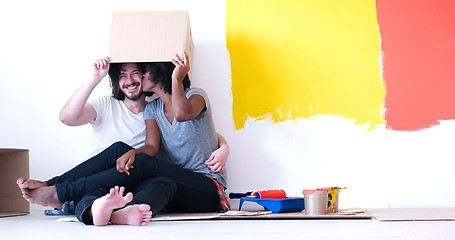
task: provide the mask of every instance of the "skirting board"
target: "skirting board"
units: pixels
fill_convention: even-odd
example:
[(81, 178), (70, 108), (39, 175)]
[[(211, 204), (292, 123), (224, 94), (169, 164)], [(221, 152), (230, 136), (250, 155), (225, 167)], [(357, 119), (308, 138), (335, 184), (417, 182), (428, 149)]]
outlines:
[(368, 209), (367, 212), (375, 219), (379, 221), (455, 221), (455, 208), (382, 208), (380, 209)]
[(180, 214), (161, 214), (153, 218), (152, 217), (152, 221), (162, 221), (195, 220), (207, 220), (211, 219), (216, 220), (258, 220), (262, 219), (266, 220), (277, 219), (371, 219), (372, 217), (369, 213), (365, 211), (351, 214), (347, 215), (339, 214), (315, 215), (305, 215), (304, 211), (300, 212), (282, 213), (260, 212), (230, 211), (226, 213), (210, 213)]

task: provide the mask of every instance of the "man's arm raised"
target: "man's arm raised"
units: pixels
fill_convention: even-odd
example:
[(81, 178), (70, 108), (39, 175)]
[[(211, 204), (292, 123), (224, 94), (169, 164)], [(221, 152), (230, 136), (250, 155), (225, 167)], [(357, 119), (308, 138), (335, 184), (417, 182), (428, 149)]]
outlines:
[(88, 99), (93, 90), (106, 75), (109, 70), (109, 63), (110, 59), (106, 57), (107, 58), (100, 59), (93, 63), (92, 77), (83, 84), (71, 97), (65, 104), (62, 109), (59, 116), (60, 121), (67, 125), (74, 126), (78, 126), (86, 124), (91, 122), (95, 120), (97, 115), (95, 110), (92, 105), (87, 102)]

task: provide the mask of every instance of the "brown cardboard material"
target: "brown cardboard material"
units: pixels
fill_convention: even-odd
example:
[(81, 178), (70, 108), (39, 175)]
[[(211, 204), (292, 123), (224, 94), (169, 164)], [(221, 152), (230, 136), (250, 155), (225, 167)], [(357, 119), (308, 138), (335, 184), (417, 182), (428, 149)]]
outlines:
[(376, 220), (381, 221), (455, 221), (455, 208), (451, 207), (441, 207), (439, 208), (391, 208), (369, 209), (367, 210)]
[(315, 215), (307, 215), (303, 212), (276, 213), (266, 212), (255, 212), (233, 211), (229, 211), (225, 213), (175, 213), (159, 214), (150, 221), (159, 221), (200, 220), (207, 220), (211, 219), (218, 220), (255, 220), (262, 219), (266, 220), (279, 219), (295, 219), (293, 220), (302, 219), (329, 219), (333, 220), (338, 219), (371, 219), (372, 217), (369, 213), (365, 212), (357, 213), (350, 215), (335, 214)]
[(185, 51), (188, 55), (191, 63), (193, 51), (193, 45), (189, 17), (187, 11), (153, 11), (149, 12), (113, 12), (111, 30), (109, 52), (109, 56), (112, 63), (129, 62), (164, 62), (171, 61), (177, 52), (179, 54)]
[(0, 166), (1, 164), (0, 173), (0, 217), (25, 215), (30, 213), (29, 203), (24, 199), (15, 181), (20, 177), (29, 178), (29, 150), (23, 149), (0, 148)]

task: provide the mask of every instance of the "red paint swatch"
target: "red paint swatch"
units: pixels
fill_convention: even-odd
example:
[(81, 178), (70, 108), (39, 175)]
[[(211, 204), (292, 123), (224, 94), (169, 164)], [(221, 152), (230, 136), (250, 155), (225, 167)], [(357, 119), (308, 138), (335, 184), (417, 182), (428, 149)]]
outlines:
[(385, 111), (386, 128), (394, 130), (413, 131), (439, 124), (439, 120), (455, 119), (455, 5), (455, 1), (449, 0), (399, 0), (377, 0), (377, 15), (382, 42), (381, 48), (383, 52), (383, 75), (386, 88)]

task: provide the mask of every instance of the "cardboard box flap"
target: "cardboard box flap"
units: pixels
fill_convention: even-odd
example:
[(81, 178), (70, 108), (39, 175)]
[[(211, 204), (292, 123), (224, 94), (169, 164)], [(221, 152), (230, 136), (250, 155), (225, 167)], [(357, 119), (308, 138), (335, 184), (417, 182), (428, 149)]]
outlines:
[(175, 54), (184, 51), (188, 54), (191, 60), (192, 54), (192, 39), (188, 11), (156, 11), (154, 12), (112, 12), (112, 20), (109, 53), (112, 62), (160, 62), (171, 61)]

